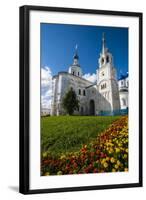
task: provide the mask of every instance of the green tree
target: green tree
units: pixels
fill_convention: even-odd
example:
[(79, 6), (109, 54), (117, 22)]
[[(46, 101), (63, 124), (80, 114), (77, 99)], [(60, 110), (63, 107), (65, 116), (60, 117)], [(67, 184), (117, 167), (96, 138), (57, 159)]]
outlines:
[(65, 95), (65, 97), (63, 99), (63, 104), (62, 102), (63, 106), (63, 107), (65, 110), (69, 115), (73, 115), (74, 111), (74, 110), (79, 108), (79, 100), (77, 98), (75, 91), (71, 88)]

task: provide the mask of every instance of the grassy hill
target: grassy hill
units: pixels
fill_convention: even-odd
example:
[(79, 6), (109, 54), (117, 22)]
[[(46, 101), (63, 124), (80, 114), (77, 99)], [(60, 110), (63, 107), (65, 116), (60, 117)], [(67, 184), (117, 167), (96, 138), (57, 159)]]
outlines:
[(55, 116), (51, 117), (42, 117), (41, 120), (41, 152), (47, 152), (51, 155), (53, 156), (57, 156), (61, 154), (62, 153), (71, 152), (75, 152), (79, 150), (81, 148), (82, 144), (86, 144), (97, 137), (97, 135), (104, 131), (112, 122), (120, 118), (121, 117), (115, 116), (64, 116)]

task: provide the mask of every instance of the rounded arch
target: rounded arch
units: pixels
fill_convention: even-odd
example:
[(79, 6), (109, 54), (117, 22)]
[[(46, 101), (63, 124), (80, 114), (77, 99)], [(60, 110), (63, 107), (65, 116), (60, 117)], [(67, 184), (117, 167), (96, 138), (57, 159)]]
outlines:
[(78, 92), (79, 95), (81, 95), (81, 89), (79, 89)]
[(84, 109), (82, 105), (81, 108), (81, 115), (84, 115)]
[(101, 59), (101, 64), (104, 64), (105, 62), (105, 60), (103, 56)]
[(109, 55), (107, 55), (106, 60), (107, 63), (109, 63)]

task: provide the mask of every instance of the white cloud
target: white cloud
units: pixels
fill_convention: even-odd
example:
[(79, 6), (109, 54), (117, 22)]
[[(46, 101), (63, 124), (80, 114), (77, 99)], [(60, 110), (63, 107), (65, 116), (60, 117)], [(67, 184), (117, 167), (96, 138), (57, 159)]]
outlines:
[(97, 77), (95, 73), (92, 74), (88, 73), (86, 74), (85, 75), (84, 73), (83, 78), (93, 83), (95, 83), (97, 79)]
[(52, 91), (52, 73), (50, 67), (46, 66), (42, 68), (41, 69), (41, 106), (42, 108), (46, 108), (50, 109), (51, 107)]
[(46, 66), (42, 68), (41, 69), (41, 85), (42, 87), (46, 87), (49, 86), (50, 82), (51, 80), (52, 82), (52, 73), (50, 68)]

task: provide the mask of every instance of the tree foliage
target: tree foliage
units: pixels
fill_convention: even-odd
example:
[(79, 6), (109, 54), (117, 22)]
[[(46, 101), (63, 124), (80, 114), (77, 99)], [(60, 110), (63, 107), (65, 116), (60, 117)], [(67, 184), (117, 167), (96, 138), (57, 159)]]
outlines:
[(71, 88), (65, 95), (65, 97), (63, 99), (63, 104), (62, 102), (63, 106), (63, 107), (65, 110), (69, 115), (73, 115), (74, 111), (79, 108), (79, 100), (77, 98), (75, 91)]

